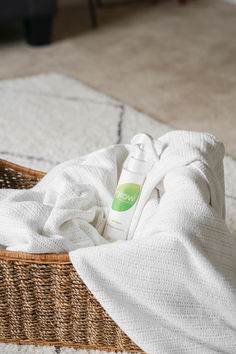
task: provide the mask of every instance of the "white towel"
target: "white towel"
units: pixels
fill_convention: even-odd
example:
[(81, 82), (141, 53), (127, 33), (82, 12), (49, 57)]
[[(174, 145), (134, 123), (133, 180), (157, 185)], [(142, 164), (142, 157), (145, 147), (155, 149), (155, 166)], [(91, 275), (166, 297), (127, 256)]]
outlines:
[[(0, 191), (0, 241), (9, 249), (33, 252), (58, 252), (69, 251), (72, 262), (82, 279), (108, 313), (133, 341), (148, 353), (236, 353), (236, 242), (229, 233), (224, 220), (224, 185), (222, 160), (224, 152), (223, 145), (216, 138), (209, 134), (176, 131), (168, 133), (161, 138), (156, 145), (160, 159), (153, 168), (145, 182), (140, 200), (133, 218), (129, 234), (130, 240), (108, 243), (100, 236), (122, 166), (130, 147), (122, 145), (112, 146), (84, 157), (67, 162), (53, 169), (36, 187), (29, 191)], [(155, 188), (162, 184), (164, 192), (159, 202)]]

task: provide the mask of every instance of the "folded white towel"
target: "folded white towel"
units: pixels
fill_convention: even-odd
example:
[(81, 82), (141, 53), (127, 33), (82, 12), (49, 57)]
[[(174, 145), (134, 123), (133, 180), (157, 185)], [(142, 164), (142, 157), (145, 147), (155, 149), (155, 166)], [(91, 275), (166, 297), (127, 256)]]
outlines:
[[(129, 234), (130, 240), (108, 243), (100, 234), (104, 226), (105, 218), (114, 193), (123, 162), (131, 147), (122, 145), (112, 146), (81, 158), (67, 162), (55, 168), (35, 187), (29, 191), (0, 191), (0, 242), (6, 245), (8, 249), (32, 252), (57, 252), (70, 251), (70, 257), (78, 273), (95, 296), (108, 313), (136, 344), (148, 353), (236, 353), (236, 242), (231, 236), (225, 224), (224, 215), (223, 145), (214, 137), (208, 134), (177, 131), (165, 134), (156, 145), (160, 158), (146, 180), (141, 197), (133, 218)], [(159, 202), (155, 188), (162, 182), (164, 194)]]

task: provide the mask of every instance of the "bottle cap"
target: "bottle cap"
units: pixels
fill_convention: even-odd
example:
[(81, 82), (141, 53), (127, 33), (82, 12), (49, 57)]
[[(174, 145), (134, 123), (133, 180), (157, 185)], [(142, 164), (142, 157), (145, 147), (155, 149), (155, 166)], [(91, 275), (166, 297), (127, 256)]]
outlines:
[[(131, 145), (133, 145), (134, 149), (133, 147), (134, 154), (138, 156), (138, 155), (142, 156), (144, 160), (147, 160), (147, 156), (149, 155), (148, 159), (150, 160), (150, 153), (151, 155), (152, 162), (153, 161), (159, 160), (159, 157), (156, 151), (154, 140), (149, 134), (145, 133), (138, 133), (140, 134), (136, 134), (131, 140)], [(133, 153), (130, 154), (133, 155)], [(139, 149), (139, 153), (138, 151)]]
[(141, 133), (134, 136), (131, 141), (132, 148), (130, 153), (124, 165), (125, 168), (136, 173), (144, 174), (145, 176), (149, 172), (155, 161), (159, 158), (156, 151), (153, 138), (149, 135), (145, 133)]

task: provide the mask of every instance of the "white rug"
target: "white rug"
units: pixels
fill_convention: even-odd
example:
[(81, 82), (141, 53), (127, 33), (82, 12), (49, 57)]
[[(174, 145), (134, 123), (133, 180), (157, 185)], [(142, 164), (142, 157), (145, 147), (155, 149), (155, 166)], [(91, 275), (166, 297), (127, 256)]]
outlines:
[[(168, 131), (170, 127), (158, 122), (126, 105), (90, 88), (79, 82), (64, 76), (55, 74), (48, 74), (22, 79), (0, 81), (0, 157), (19, 164), (40, 170), (47, 171), (58, 163), (76, 156), (81, 155), (111, 144), (129, 142), (130, 138), (138, 132), (148, 132), (156, 138)], [(227, 217), (227, 222), (231, 231), (236, 235), (236, 219), (235, 215), (236, 207), (236, 161), (227, 156), (225, 162), (226, 199)], [(101, 354), (102, 352), (96, 351), (76, 350), (68, 348), (43, 347), (39, 346), (21, 346), (0, 343), (0, 352), (4, 354), (15, 353), (78, 353)]]

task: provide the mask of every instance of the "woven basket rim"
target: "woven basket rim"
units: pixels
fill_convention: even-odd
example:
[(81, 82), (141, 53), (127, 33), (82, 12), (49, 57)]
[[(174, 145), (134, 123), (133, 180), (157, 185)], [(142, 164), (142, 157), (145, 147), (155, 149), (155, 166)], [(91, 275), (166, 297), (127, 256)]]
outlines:
[(40, 179), (44, 177), (46, 173), (41, 171), (36, 170), (25, 167), (22, 166), (8, 161), (4, 159), (0, 159), (0, 164), (4, 165), (5, 167), (16, 171), (25, 175), (32, 176), (30, 177), (38, 178)]
[(2, 259), (11, 261), (20, 261), (28, 263), (52, 264), (71, 264), (70, 258), (68, 253), (60, 254), (48, 253), (47, 255), (46, 253), (40, 254), (21, 252), (13, 251), (2, 249), (0, 251), (0, 259)]

